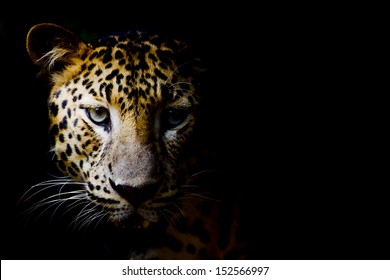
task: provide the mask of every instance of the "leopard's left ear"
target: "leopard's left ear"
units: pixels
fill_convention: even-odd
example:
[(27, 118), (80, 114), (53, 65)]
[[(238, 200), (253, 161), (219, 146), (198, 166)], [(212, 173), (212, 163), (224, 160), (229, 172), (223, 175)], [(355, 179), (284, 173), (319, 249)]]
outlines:
[(50, 74), (51, 73), (62, 70), (65, 66), (74, 63), (74, 59), (80, 58), (84, 54), (88, 48), (86, 44), (74, 33), (61, 26), (51, 23), (42, 23), (34, 26), (28, 32), (26, 40), (26, 48), (29, 56), (32, 61), (41, 68), (41, 72)]
[(201, 55), (197, 46), (196, 46), (190, 41), (174, 39), (173, 41), (175, 45), (175, 51), (177, 55), (178, 62), (182, 76), (186, 77), (186, 76), (195, 78), (195, 80), (200, 81), (199, 79), (203, 76), (203, 74), (207, 69), (206, 63), (202, 60)]

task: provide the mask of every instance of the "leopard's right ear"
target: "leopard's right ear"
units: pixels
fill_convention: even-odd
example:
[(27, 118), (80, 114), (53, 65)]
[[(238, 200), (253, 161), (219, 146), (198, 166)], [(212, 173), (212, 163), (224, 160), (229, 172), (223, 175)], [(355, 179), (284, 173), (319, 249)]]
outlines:
[(79, 59), (88, 49), (87, 45), (74, 33), (61, 26), (51, 23), (42, 23), (34, 26), (28, 32), (26, 40), (26, 48), (29, 56), (32, 61), (41, 68), (41, 73), (51, 73), (61, 71), (64, 67), (75, 63), (75, 59)]

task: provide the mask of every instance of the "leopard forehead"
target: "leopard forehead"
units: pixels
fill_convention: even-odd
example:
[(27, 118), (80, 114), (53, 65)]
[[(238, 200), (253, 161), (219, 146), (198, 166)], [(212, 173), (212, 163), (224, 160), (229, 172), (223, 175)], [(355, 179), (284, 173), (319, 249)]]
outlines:
[[(148, 104), (155, 104), (157, 98), (166, 102), (173, 102), (181, 99), (182, 105), (190, 106), (198, 102), (197, 97), (194, 93), (194, 85), (191, 76), (186, 74), (185, 65), (193, 62), (185, 61), (181, 66), (176, 60), (176, 53), (182, 42), (164, 40), (155, 35), (148, 35), (132, 32), (126, 34), (109, 36), (89, 44), (90, 49), (72, 64), (59, 74), (53, 75), (54, 85), (52, 98), (58, 98), (64, 90), (67, 96), (74, 102), (83, 98), (83, 95), (91, 96), (98, 101), (120, 105), (122, 113), (138, 105), (145, 109)], [(126, 102), (131, 104), (126, 106)]]

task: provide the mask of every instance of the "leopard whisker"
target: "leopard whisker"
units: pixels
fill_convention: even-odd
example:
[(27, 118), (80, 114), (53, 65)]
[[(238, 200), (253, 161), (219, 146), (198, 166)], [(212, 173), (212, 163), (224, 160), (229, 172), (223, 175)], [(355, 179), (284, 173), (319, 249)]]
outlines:
[[(90, 228), (92, 223), (95, 222), (95, 229), (101, 221), (109, 216), (109, 213), (104, 211), (97, 205), (90, 201), (88, 201), (88, 203), (81, 209), (79, 213), (72, 222), (74, 226), (74, 230), (80, 230)], [(90, 208), (87, 208), (91, 206), (92, 205), (94, 205)]]
[[(62, 203), (62, 202), (67, 200), (69, 198), (58, 198), (61, 194), (57, 194), (59, 193), (55, 194), (50, 196), (48, 196), (36, 202), (32, 205), (26, 210), (28, 212), (36, 210), (41, 207), (46, 206), (44, 205), (50, 204)], [(72, 192), (62, 193), (63, 194), (62, 195), (75, 192), (80, 192), (78, 191), (70, 191)], [(50, 207), (52, 205), (48, 206)]]
[[(38, 218), (41, 216), (51, 208), (56, 206), (56, 207), (51, 216), (54, 217), (56, 212), (57, 212), (61, 205), (70, 200), (75, 200), (79, 199), (79, 195), (81, 198), (82, 192), (83, 191), (80, 190), (76, 191), (71, 191), (64, 193), (57, 194), (49, 196), (35, 203), (29, 207), (29, 208), (21, 213), (27, 216), (31, 216), (33, 212), (35, 212), (39, 209), (44, 208), (37, 217)], [(65, 197), (59, 198), (57, 197), (65, 195), (69, 195), (71, 194), (77, 194), (70, 197)]]
[(217, 170), (209, 169), (205, 170), (203, 170), (195, 173), (191, 175), (190, 174), (190, 178), (200, 176), (198, 175), (202, 175), (206, 173), (214, 173), (218, 172)]
[[(57, 209), (66, 202), (72, 201), (69, 205), (68, 205), (65, 207), (69, 209), (62, 214), (63, 217), (65, 215), (73, 209), (86, 202), (86, 197), (85, 193), (81, 190), (79, 191), (75, 191), (73, 192), (77, 194), (73, 196), (65, 199), (64, 200), (57, 208)], [(75, 200), (73, 201), (71, 200)]]
[(96, 221), (95, 225), (94, 229), (95, 228), (101, 223), (104, 218), (108, 217), (108, 213), (103, 211), (100, 211), (91, 216), (90, 217), (89, 221), (87, 225), (88, 225), (89, 228), (92, 222)]
[(191, 85), (191, 83), (189, 82), (178, 82), (171, 84), (167, 87), (170, 88), (174, 86), (182, 84)]
[[(85, 202), (85, 206), (81, 209), (72, 222), (73, 223), (76, 225), (77, 225), (78, 221), (90, 213), (94, 207), (98, 207), (92, 203), (94, 202), (88, 201), (83, 201)], [(90, 205), (94, 205), (93, 207), (88, 209), (88, 208)]]
[[(17, 203), (17, 205), (21, 205), (20, 204), (33, 198), (33, 197), (46, 190), (54, 187), (58, 187), (60, 185), (64, 185), (68, 184), (71, 180), (67, 180), (65, 181), (62, 179), (56, 179), (54, 180), (50, 180), (38, 183), (29, 188), (21, 197)], [(35, 191), (37, 187), (41, 187), (44, 186), (46, 187), (42, 188), (41, 188), (37, 191)], [(34, 191), (30, 196), (26, 197), (26, 196), (33, 191)]]
[(81, 230), (82, 228), (86, 228), (85, 224), (91, 216), (91, 215), (89, 214), (94, 213), (95, 209), (97, 206), (95, 205), (91, 208), (89, 208), (93, 203), (89, 201), (84, 201), (85, 206), (81, 209), (77, 215), (69, 225), (69, 226), (73, 225), (73, 230)]
[(177, 216), (177, 220), (181, 219), (180, 218), (178, 214), (179, 213), (180, 213), (183, 219), (186, 220), (186, 216), (183, 210), (181, 209), (183, 208), (178, 207), (180, 206), (175, 203), (173, 203), (173, 206), (177, 208), (179, 210), (175, 216)]
[[(90, 224), (92, 223), (90, 222), (97, 220), (95, 224), (95, 228), (102, 222), (104, 218), (108, 218), (109, 217), (109, 213), (102, 210), (101, 210), (97, 212), (91, 217), (89, 225)], [(109, 219), (106, 219), (106, 223), (108, 220)]]
[(179, 223), (182, 221), (186, 221), (185, 215), (181, 208), (180, 207), (174, 203), (171, 204), (176, 207), (179, 211), (174, 211), (167, 209), (166, 208), (161, 211), (160, 211), (168, 222), (175, 227), (177, 227), (178, 223)]
[(158, 211), (161, 216), (163, 216), (166, 221), (168, 221), (169, 224), (174, 224), (174, 221), (172, 217), (171, 216), (173, 215), (172, 211), (168, 211), (167, 209), (163, 209)]
[(217, 202), (221, 200), (210, 197), (205, 194), (197, 193), (186, 193), (182, 195), (180, 199), (190, 199), (195, 197), (211, 201), (215, 201)]
[[(58, 209), (67, 202), (74, 200), (71, 204), (71, 205), (78, 202), (79, 201), (85, 197), (85, 196), (81, 190), (77, 191), (73, 191), (65, 193), (67, 194), (72, 194), (72, 193), (76, 194), (70, 197), (63, 198), (59, 198), (58, 201), (53, 201), (54, 203), (58, 203), (57, 207), (56, 208), (53, 212), (52, 216), (53, 218), (55, 214)], [(67, 212), (66, 210), (65, 214)], [(59, 195), (61, 195), (60, 193)]]
[[(83, 190), (79, 189), (75, 190), (73, 189), (65, 191), (64, 187), (71, 188), (78, 185), (85, 185), (84, 183), (72, 181), (69, 177), (58, 178), (41, 182), (34, 185), (27, 190), (21, 197), (16, 204), (16, 207), (20, 207), (26, 205), (28, 205), (26, 209), (20, 210), (18, 215), (22, 216), (26, 219), (29, 219), (35, 216), (35, 220), (41, 218), (43, 214), (53, 208), (54, 208), (50, 220), (53, 220), (61, 206), (70, 200), (79, 200), (82, 196)], [(54, 194), (54, 189), (57, 189)]]

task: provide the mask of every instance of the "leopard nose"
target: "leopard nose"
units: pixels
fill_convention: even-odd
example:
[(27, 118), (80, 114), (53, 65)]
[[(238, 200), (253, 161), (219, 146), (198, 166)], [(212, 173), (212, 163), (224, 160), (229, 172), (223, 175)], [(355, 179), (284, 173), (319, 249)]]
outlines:
[(117, 185), (113, 185), (114, 190), (118, 192), (118, 194), (122, 196), (123, 197), (135, 207), (139, 206), (142, 203), (148, 200), (153, 197), (156, 193), (158, 189), (159, 184), (149, 184), (135, 187), (130, 185), (120, 185), (122, 184)]

